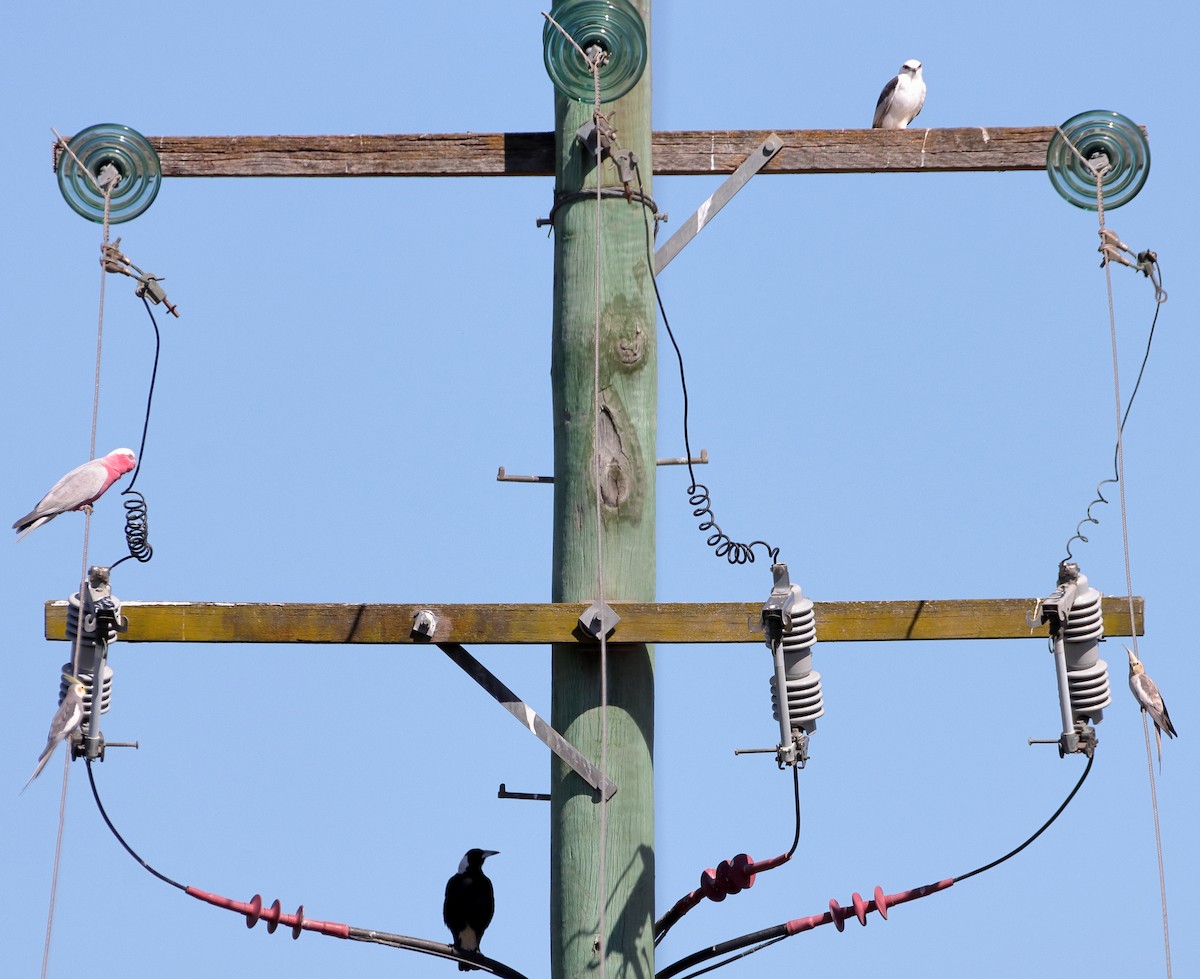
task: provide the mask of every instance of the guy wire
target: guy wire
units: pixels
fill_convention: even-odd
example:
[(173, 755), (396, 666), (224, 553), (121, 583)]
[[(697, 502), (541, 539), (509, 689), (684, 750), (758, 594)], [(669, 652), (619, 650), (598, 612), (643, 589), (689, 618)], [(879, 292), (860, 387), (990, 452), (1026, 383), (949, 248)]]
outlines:
[[(597, 137), (595, 156), (596, 201), (595, 208), (594, 317), (593, 382), (593, 442), (597, 555), (597, 584), (598, 600), (602, 608), (606, 602), (603, 547), (602, 490), (602, 466), (600, 442), (600, 395), (602, 215), (602, 143)], [(607, 882), (608, 798), (601, 790), (599, 865), (598, 949), (601, 979), (607, 979), (607, 938), (606, 911), (608, 899)], [(601, 756), (600, 765), (602, 779), (608, 780), (608, 738), (609, 734), (607, 636), (602, 614), (599, 639), (600, 643)], [(598, 123), (601, 101), (599, 74), (601, 56), (597, 54), (588, 61), (593, 77), (594, 111)]]
[[(1083, 526), (1088, 523), (1099, 525), (1099, 520), (1091, 514), (1093, 507), (1099, 503), (1108, 504), (1109, 500), (1104, 495), (1102, 486), (1119, 483), (1117, 449), (1114, 444), (1113, 465), (1113, 476), (1102, 480), (1096, 487), (1096, 496), (1089, 505), (1084, 518), (1078, 524), (1074, 535), (1067, 540), (1065, 561), (1073, 560), (1071, 545), (1076, 539), (1087, 544), (1089, 540), (1082, 532)], [(1149, 330), (1145, 350), (1134, 386), (1119, 426), (1121, 433), (1126, 425), (1135, 399), (1142, 381), (1152, 346), (1158, 317), (1161, 307), (1161, 300), (1156, 300), (1155, 310)], [(1156, 284), (1156, 291), (1161, 291)]]
[[(71, 756), (71, 742), (67, 739), (56, 842), (41, 971), (42, 979), (46, 978), (56, 904), (57, 884), (61, 864), (62, 842), (65, 825), (66, 796), (68, 787)], [(96, 358), (88, 461), (94, 460), (97, 429), (103, 343), (103, 327), (106, 271), (101, 263)], [(110, 207), (112, 183), (103, 188), (62, 137), (56, 131), (52, 130), (60, 143), (104, 197), (102, 236), (102, 249), (108, 244), (110, 224)], [(81, 572), (79, 593), (81, 605), (86, 584), (90, 525), (92, 511), (90, 506), (86, 506), (82, 550)], [(82, 667), (80, 662), (82, 627), (76, 630), (72, 656), (72, 672), (77, 677)], [(99, 705), (97, 684), (102, 678), (93, 674), (94, 708), (98, 710)]]
[[(1110, 326), (1117, 429), (1116, 456), (1125, 576), (1129, 608), (1130, 622), (1134, 623), (1134, 604), (1126, 502), (1123, 451), (1123, 427), (1119, 381), (1117, 331), (1111, 279), (1111, 262), (1105, 261), (1104, 265)], [(1159, 875), (1165, 961), (1167, 978), (1172, 977), (1167, 898), (1161, 841), (1153, 779), (1151, 772), (1151, 793), (1155, 814), (1155, 836)], [(1102, 181), (1103, 173), (1096, 172), (1098, 218), (1101, 236), (1105, 230)], [(1134, 628), (1130, 633), (1134, 656), (1138, 655), (1137, 633)], [(1150, 749), (1149, 730), (1143, 713), (1145, 742), (1148, 754)]]

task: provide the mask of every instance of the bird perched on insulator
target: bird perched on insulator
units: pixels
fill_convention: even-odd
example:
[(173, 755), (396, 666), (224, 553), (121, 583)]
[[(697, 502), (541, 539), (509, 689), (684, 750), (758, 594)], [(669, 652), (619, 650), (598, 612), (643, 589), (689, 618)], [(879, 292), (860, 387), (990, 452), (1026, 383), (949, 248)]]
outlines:
[[(452, 935), (454, 949), (459, 952), (478, 953), (481, 940), (494, 915), (494, 893), (491, 881), (483, 872), (483, 864), (486, 858), (499, 852), (472, 848), (463, 856), (456, 874), (447, 881), (443, 910), (443, 918)], [(461, 972), (477, 968), (460, 960), (457, 966)]]
[(95, 459), (74, 469), (61, 478), (32, 510), (13, 524), (13, 528), (18, 531), (17, 541), (56, 516), (67, 511), (88, 509), (122, 475), (134, 469), (136, 465), (136, 456), (129, 448), (120, 448), (99, 459)]
[(897, 75), (886, 83), (879, 97), (871, 128), (884, 129), (905, 129), (921, 111), (926, 95), (926, 85), (922, 76), (922, 63), (915, 59), (910, 59), (903, 63)]
[(1177, 733), (1157, 686), (1153, 679), (1146, 674), (1143, 666), (1135, 653), (1126, 646), (1129, 662), (1129, 682), (1130, 688), (1142, 711), (1146, 712), (1154, 724), (1159, 766), (1161, 772), (1161, 733), (1165, 732), (1171, 738), (1177, 737)]
[(81, 724), (84, 713), (85, 686), (79, 678), (66, 674), (62, 675), (71, 683), (51, 722), (46, 744), (39, 758), (35, 769), (21, 791), (23, 792), (42, 771), (59, 743), (68, 738)]

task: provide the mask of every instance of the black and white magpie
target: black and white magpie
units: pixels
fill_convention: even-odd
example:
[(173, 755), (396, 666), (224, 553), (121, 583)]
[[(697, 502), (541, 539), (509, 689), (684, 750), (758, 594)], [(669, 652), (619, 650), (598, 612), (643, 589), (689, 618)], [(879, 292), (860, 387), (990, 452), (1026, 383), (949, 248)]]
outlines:
[[(460, 952), (479, 952), (480, 941), (494, 914), (494, 895), (492, 883), (483, 872), (484, 859), (499, 852), (472, 848), (463, 856), (456, 874), (447, 881), (443, 910), (443, 918), (452, 935), (454, 948)], [(459, 960), (460, 972), (477, 968)]]

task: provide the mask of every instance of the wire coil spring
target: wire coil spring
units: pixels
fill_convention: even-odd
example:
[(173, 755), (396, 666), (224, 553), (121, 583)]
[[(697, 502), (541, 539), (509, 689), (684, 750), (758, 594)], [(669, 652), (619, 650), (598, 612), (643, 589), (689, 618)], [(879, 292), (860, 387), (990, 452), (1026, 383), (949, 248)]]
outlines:
[(710, 505), (711, 500), (707, 485), (693, 482), (688, 488), (689, 502), (693, 507), (693, 516), (702, 519), (697, 528), (702, 532), (715, 531), (706, 538), (707, 545), (713, 548), (717, 557), (724, 557), (732, 565), (754, 563), (755, 557), (753, 549), (757, 546), (763, 545), (772, 561), (777, 560), (779, 548), (770, 546), (766, 541), (758, 540), (748, 543), (737, 542), (724, 532), (716, 522)]
[(148, 540), (148, 513), (146, 500), (141, 492), (128, 489), (122, 495), (126, 512), (125, 527), (125, 534), (131, 557), (142, 563), (148, 562), (153, 554), (153, 549)]
[(1089, 543), (1089, 538), (1082, 533), (1083, 526), (1089, 523), (1098, 526), (1100, 522), (1092, 513), (1092, 508), (1098, 504), (1109, 504), (1110, 502), (1104, 495), (1102, 489), (1103, 485), (1119, 483), (1116, 478), (1106, 478), (1096, 485), (1096, 496), (1088, 506), (1085, 516), (1077, 525), (1075, 533), (1066, 543), (1066, 557), (1063, 563), (1075, 560), (1070, 545), (1077, 540), (1083, 543)]

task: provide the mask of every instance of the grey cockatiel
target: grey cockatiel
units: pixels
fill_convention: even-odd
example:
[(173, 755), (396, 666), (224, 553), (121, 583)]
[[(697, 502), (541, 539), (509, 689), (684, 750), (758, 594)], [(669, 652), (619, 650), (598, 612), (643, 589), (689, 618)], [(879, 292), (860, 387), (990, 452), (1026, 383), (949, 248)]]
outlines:
[(1161, 771), (1161, 732), (1165, 732), (1169, 737), (1174, 738), (1177, 734), (1161, 695), (1155, 682), (1144, 672), (1144, 668), (1135, 653), (1126, 646), (1129, 662), (1129, 682), (1130, 688), (1141, 709), (1149, 715), (1154, 724), (1159, 764)]
[(42, 771), (59, 743), (69, 737), (81, 724), (84, 714), (84, 705), (85, 687), (77, 677), (64, 675), (71, 683), (51, 722), (46, 744), (39, 758), (35, 769), (23, 788), (22, 792)]

